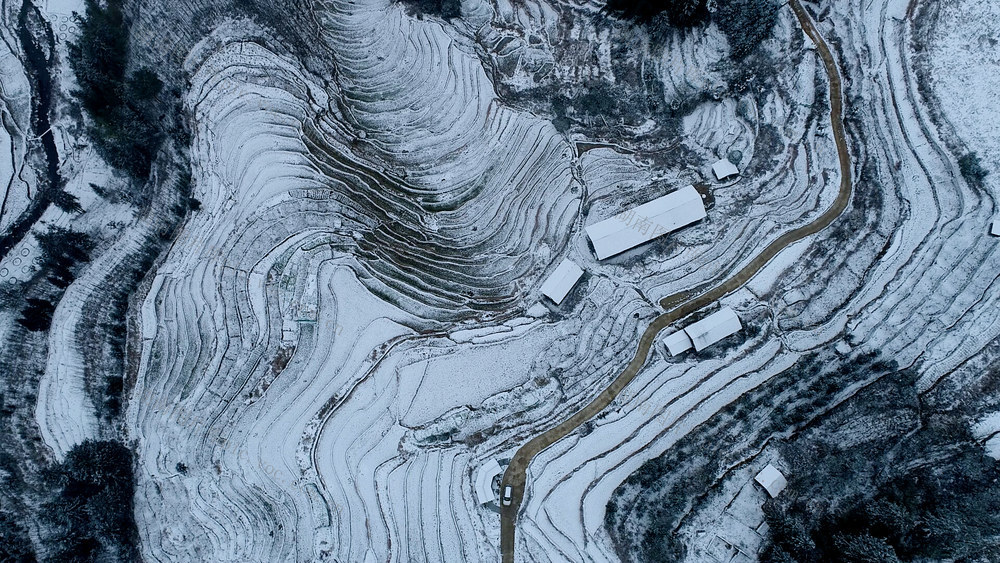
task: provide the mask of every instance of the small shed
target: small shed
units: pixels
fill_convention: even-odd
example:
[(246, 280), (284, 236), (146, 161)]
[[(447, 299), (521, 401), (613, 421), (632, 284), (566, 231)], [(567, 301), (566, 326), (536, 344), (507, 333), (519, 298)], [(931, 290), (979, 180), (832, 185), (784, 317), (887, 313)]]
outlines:
[(679, 330), (667, 336), (663, 339), (663, 343), (671, 356), (675, 356), (694, 347), (691, 339), (685, 331), (686, 330)]
[(787, 485), (786, 477), (775, 467), (770, 463), (755, 477), (755, 481), (763, 487), (767, 491), (771, 498), (777, 497)]
[(712, 165), (712, 170), (717, 180), (722, 181), (739, 175), (739, 170), (734, 164), (727, 159), (722, 159)]
[(994, 219), (991, 226), (990, 234), (994, 236), (1000, 236), (1000, 219)]
[(558, 306), (583, 275), (583, 270), (575, 263), (569, 259), (564, 259), (548, 278), (544, 281), (541, 287), (541, 292), (552, 300)]

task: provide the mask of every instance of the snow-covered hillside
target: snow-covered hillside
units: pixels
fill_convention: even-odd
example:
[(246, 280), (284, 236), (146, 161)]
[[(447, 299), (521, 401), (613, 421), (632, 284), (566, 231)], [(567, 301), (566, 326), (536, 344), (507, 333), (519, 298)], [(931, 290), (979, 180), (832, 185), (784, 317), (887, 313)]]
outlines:
[[(785, 234), (814, 222), (836, 203), (842, 179), (830, 113), (831, 81), (818, 51), (787, 4), (755, 59), (737, 64), (719, 24), (660, 34), (609, 18), (598, 1), (464, 0), (459, 18), (444, 19), (389, 0), (327, 0), (280, 5), (187, 0), (175, 3), (129, 2), (134, 49), (162, 75), (165, 95), (178, 105), (149, 177), (139, 182), (108, 166), (89, 142), (66, 53), (77, 32), (76, 2), (46, 2), (37, 13), (51, 28), (56, 96), (50, 118), (61, 187), (82, 205), (78, 212), (46, 204), (27, 222), (46, 171), (32, 122), (32, 81), (14, 26), (18, 10), (5, 3), (0, 57), (0, 231), (12, 234), (0, 260), (3, 354), (20, 406), (5, 424), (19, 453), (38, 467), (60, 463), (85, 440), (115, 439), (134, 448), (139, 551), (145, 561), (496, 561), (500, 556), (500, 507), (477, 498), (476, 471), (491, 459), (506, 463), (520, 447), (596, 399), (632, 361), (644, 332), (663, 311), (732, 277)], [(830, 227), (782, 250), (744, 285), (719, 300), (739, 313), (744, 333), (702, 353), (669, 358), (657, 344), (636, 377), (606, 409), (533, 458), (516, 524), (516, 561), (620, 561), (623, 555), (604, 522), (609, 500), (633, 511), (638, 492), (619, 489), (624, 480), (724, 408), (817, 350), (876, 351), (918, 371), (922, 390), (992, 360), (1000, 330), (997, 239), (988, 237), (1000, 171), (995, 96), (967, 94), (990, 91), (996, 79), (998, 9), (983, 0), (961, 0), (937, 11), (929, 28), (908, 0), (804, 2), (820, 33), (833, 48), (844, 92), (846, 122), (854, 193), (849, 206)], [(607, 260), (597, 260), (583, 228), (690, 183), (708, 195), (708, 219)], [(57, 226), (85, 233), (95, 241), (90, 258), (59, 291), (45, 285), (39, 238)], [(567, 257), (586, 272), (559, 306), (539, 294), (540, 283)], [(18, 324), (25, 296), (52, 299), (51, 327), (30, 333)], [(957, 150), (977, 152), (989, 174), (981, 186), (962, 177)], [(693, 562), (707, 553), (707, 539), (692, 524), (679, 530)], [(109, 415), (100, 401), (110, 379), (123, 388), (124, 416)], [(718, 182), (710, 166), (723, 157), (735, 160), (741, 176)], [(4, 507), (31, 497), (40, 511), (40, 493), (0, 495)], [(759, 503), (741, 496), (741, 515), (758, 520)], [(141, 206), (106, 195), (113, 191), (148, 195)], [(44, 525), (32, 524), (33, 546), (44, 545)], [(696, 525), (727, 525), (710, 513)]]

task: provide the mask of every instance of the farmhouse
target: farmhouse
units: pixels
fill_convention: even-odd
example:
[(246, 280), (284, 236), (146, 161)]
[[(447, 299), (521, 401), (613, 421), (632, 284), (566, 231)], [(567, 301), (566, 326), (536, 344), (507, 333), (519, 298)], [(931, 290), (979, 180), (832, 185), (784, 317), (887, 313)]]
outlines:
[(663, 343), (670, 355), (675, 356), (693, 347), (696, 351), (700, 351), (741, 330), (742, 326), (736, 313), (730, 307), (723, 307), (722, 309), (690, 325), (684, 329), (670, 334), (663, 339)]
[(787, 486), (787, 481), (781, 472), (770, 463), (755, 477), (755, 481), (763, 487), (773, 499)]
[(583, 270), (575, 263), (569, 259), (564, 259), (555, 270), (543, 283), (541, 287), (541, 293), (548, 297), (556, 304), (560, 304), (565, 297), (577, 283), (583, 274)]
[(742, 326), (736, 313), (730, 307), (723, 307), (722, 309), (689, 326), (685, 330), (691, 340), (696, 351), (700, 351), (723, 339), (741, 330)]
[(683, 188), (597, 223), (586, 227), (587, 233), (594, 247), (598, 259), (605, 259), (700, 220), (707, 216), (702, 197), (692, 185)]
[(713, 164), (712, 169), (714, 176), (715, 174), (716, 179), (721, 181), (739, 175), (739, 170), (734, 164), (727, 159), (723, 159)]
[(475, 483), (476, 494), (480, 504), (486, 504), (496, 501), (496, 496), (493, 490), (492, 483), (495, 476), (501, 474), (501, 467), (495, 459), (491, 459), (479, 468), (476, 474)]

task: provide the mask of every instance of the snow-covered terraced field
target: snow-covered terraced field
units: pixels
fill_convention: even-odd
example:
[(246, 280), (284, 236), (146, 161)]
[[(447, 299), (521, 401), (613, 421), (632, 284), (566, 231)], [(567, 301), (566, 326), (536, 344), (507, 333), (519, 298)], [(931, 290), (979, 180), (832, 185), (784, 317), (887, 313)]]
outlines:
[[(922, 370), (921, 388), (927, 389), (980, 352), (1000, 331), (996, 316), (996, 245), (986, 234), (993, 207), (992, 195), (968, 186), (960, 177), (953, 157), (946, 152), (920, 100), (910, 62), (907, 2), (838, 4), (833, 17), (819, 25), (826, 35), (846, 38), (841, 63), (852, 80), (849, 94), (856, 107), (848, 109), (856, 134), (866, 142), (854, 144), (855, 160), (861, 167), (854, 209), (847, 213), (842, 230), (835, 225), (829, 236), (852, 252), (834, 252), (821, 238), (812, 249), (799, 249), (800, 263), (761, 274), (747, 287), (774, 306), (778, 335), (791, 355), (842, 338), (865, 349), (878, 350), (905, 365), (916, 365)], [(873, 105), (860, 100), (881, 100)]]
[[(977, 354), (1000, 333), (997, 305), (997, 241), (986, 236), (994, 208), (993, 195), (966, 184), (940, 139), (921, 100), (911, 68), (907, 1), (836, 4), (830, 17), (818, 24), (824, 35), (842, 40), (841, 63), (848, 78), (848, 119), (856, 139), (852, 149), (858, 183), (854, 204), (841, 221), (811, 242), (790, 247), (730, 300), (741, 313), (765, 306), (770, 312), (765, 321), (772, 332), (728, 352), (722, 365), (711, 361), (651, 362), (632, 384), (631, 402), (598, 421), (592, 433), (564, 440), (537, 457), (529, 474), (529, 490), (519, 529), (518, 556), (530, 561), (619, 560), (603, 528), (604, 508), (614, 488), (645, 460), (659, 454), (701, 421), (748, 389), (792, 364), (802, 353), (844, 339), (854, 347), (880, 351), (904, 366), (917, 365), (922, 372), (921, 389), (930, 387)], [(567, 506), (567, 499), (582, 499), (579, 505)]]
[(980, 92), (996, 92), (1000, 87), (1000, 78), (996, 71), (1000, 66), (1000, 50), (997, 45), (1000, 32), (1000, 7), (996, 3), (980, 0), (962, 0), (927, 8), (936, 18), (933, 28), (925, 40), (929, 49), (923, 55), (934, 95), (953, 132), (968, 150), (977, 154), (983, 166), (989, 173), (984, 180), (992, 193), (996, 194), (1000, 186), (1000, 131), (995, 118), (1000, 105), (994, 95), (971, 95)]
[[(609, 351), (597, 344), (593, 362), (575, 361), (566, 389), (530, 377), (524, 348), (511, 343), (538, 341), (536, 355), (555, 361), (546, 345), (563, 337), (544, 321), (512, 317), (511, 305), (536, 292), (537, 281), (569, 240), (581, 198), (570, 171), (571, 148), (546, 121), (504, 107), (492, 94), (478, 59), (437, 24), (405, 18), (399, 5), (319, 7), (341, 75), (337, 87), (326, 87), (274, 50), (251, 25), (234, 21), (194, 48), (186, 63), (193, 75), (188, 105), (197, 123), (194, 141), (195, 195), (203, 205), (185, 227), (155, 279), (141, 312), (142, 356), (128, 420), (139, 443), (141, 467), (136, 504), (144, 553), (148, 559), (281, 560), (442, 560), (457, 552), (477, 560), (495, 552), (495, 513), (479, 508), (472, 497), (471, 473), (483, 456), (509, 446), (481, 436), (499, 424), (517, 425), (518, 407), (490, 396), (521, 386), (521, 408), (533, 405), (553, 417), (559, 396), (594, 390), (598, 382), (581, 373)], [(502, 361), (465, 359), (446, 382), (425, 370), (442, 368), (434, 358), (469, 342), (493, 345), (517, 367), (508, 379), (482, 385)], [(609, 326), (596, 336), (623, 355), (631, 342)], [(483, 314), (509, 319), (491, 331), (469, 331)], [(420, 395), (435, 387), (456, 397), (453, 409)], [(490, 450), (470, 450), (460, 441), (477, 431)], [(610, 302), (591, 309), (593, 325), (605, 327)], [(428, 527), (429, 516), (450, 511), (454, 519)], [(396, 52), (367, 48), (368, 41), (399, 48)], [(617, 315), (630, 315), (633, 308), (616, 301)], [(562, 344), (563, 353), (576, 355), (576, 348)]]

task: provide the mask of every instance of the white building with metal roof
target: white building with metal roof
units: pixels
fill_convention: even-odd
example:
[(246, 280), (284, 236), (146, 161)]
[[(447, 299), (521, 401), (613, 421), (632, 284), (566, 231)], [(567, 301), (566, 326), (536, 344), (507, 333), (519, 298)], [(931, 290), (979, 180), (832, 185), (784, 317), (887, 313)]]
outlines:
[(541, 293), (547, 296), (556, 304), (559, 305), (566, 296), (572, 289), (583, 275), (583, 270), (575, 263), (569, 259), (564, 259), (548, 278), (544, 281), (541, 287)]
[(497, 497), (493, 490), (492, 484), (495, 476), (501, 474), (501, 468), (498, 462), (494, 459), (490, 459), (477, 470), (475, 481), (476, 494), (480, 504), (485, 504), (496, 501)]
[(667, 336), (663, 339), (663, 343), (670, 355), (675, 356), (694, 347), (691, 339), (684, 330), (679, 330)]
[(755, 477), (755, 481), (763, 487), (773, 499), (777, 497), (787, 485), (786, 477), (775, 467), (770, 463)]
[(700, 351), (741, 330), (742, 326), (736, 313), (729, 306), (724, 308), (685, 328), (685, 331), (689, 336), (696, 351)]
[(737, 314), (730, 307), (724, 307), (718, 311), (690, 325), (663, 338), (662, 342), (671, 356), (675, 356), (692, 348), (700, 351), (741, 330), (742, 326)]
[(586, 227), (586, 231), (594, 247), (597, 257), (602, 260), (698, 221), (707, 216), (701, 194), (692, 186), (687, 186), (678, 190), (607, 219)]
[(734, 164), (727, 159), (723, 159), (712, 165), (712, 170), (717, 180), (725, 180), (731, 177), (739, 175), (739, 170)]

